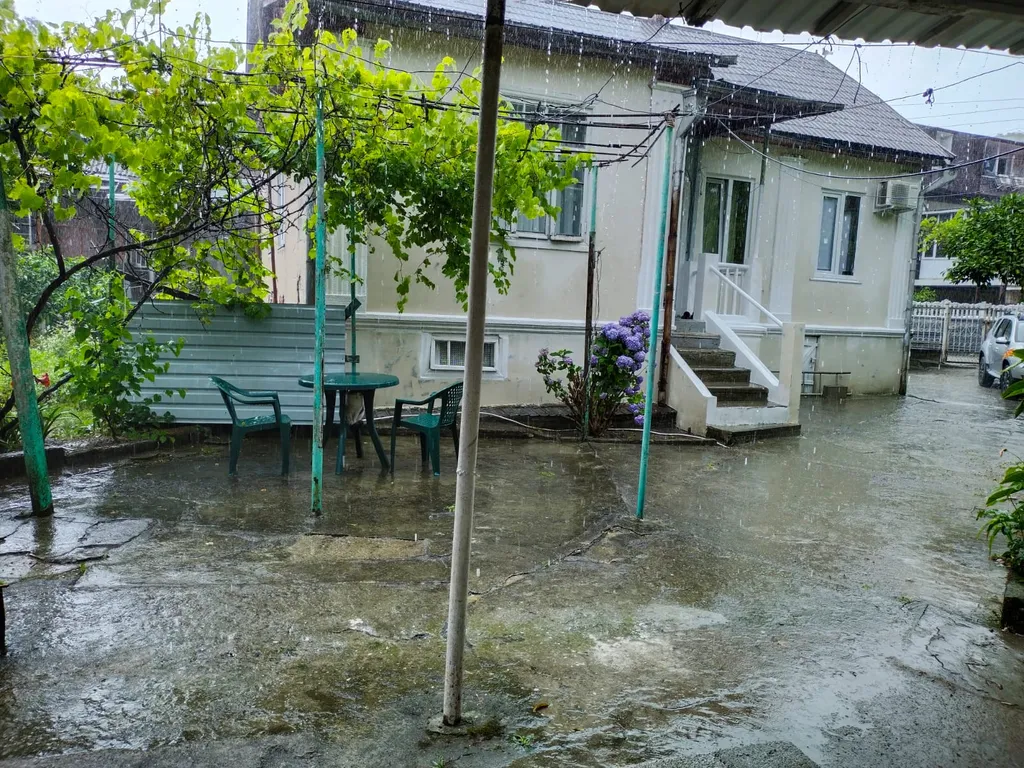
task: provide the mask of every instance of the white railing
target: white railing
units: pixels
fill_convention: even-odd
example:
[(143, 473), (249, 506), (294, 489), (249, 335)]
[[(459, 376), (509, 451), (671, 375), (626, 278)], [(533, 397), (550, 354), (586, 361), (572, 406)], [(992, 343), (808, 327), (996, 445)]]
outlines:
[(721, 315), (744, 316), (744, 303), (749, 304), (767, 317), (770, 322), (781, 329), (783, 325), (782, 321), (758, 302), (738, 284), (748, 269), (746, 265), (724, 264), (708, 264), (708, 272), (717, 279), (716, 304), (716, 313)]
[(913, 349), (919, 350), (938, 351), (941, 363), (953, 357), (976, 359), (985, 336), (996, 321), (1004, 315), (1024, 313), (1024, 305), (1002, 305), (986, 303), (957, 303), (943, 301), (939, 302), (914, 302), (911, 321)]
[[(768, 398), (771, 403), (787, 407), (793, 424), (798, 420), (802, 378), (802, 361), (804, 337), (804, 325), (800, 323), (784, 323), (743, 289), (723, 268), (742, 265), (708, 264), (708, 271), (718, 282), (719, 307), (725, 290), (728, 289), (727, 312), (705, 311), (703, 315), (709, 331), (719, 334), (722, 348), (735, 352), (737, 365), (748, 368), (751, 372), (751, 381), (768, 389)], [(731, 326), (728, 317), (746, 317), (747, 306), (752, 307), (767, 320), (766, 324), (782, 329), (778, 363), (780, 373), (778, 377), (743, 340)]]
[(718, 263), (708, 263), (708, 270), (719, 279), (716, 284), (715, 310), (718, 314), (727, 315), (743, 315), (745, 297), (750, 298), (741, 286), (746, 283), (746, 278), (749, 272), (749, 266), (742, 264)]

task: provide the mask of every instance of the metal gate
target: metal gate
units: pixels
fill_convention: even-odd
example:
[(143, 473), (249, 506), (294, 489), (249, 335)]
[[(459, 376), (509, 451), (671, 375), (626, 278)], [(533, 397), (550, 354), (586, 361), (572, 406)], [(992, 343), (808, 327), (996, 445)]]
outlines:
[(996, 319), (1005, 315), (1024, 313), (1024, 305), (1001, 305), (985, 303), (968, 304), (944, 301), (940, 302), (914, 302), (912, 318), (912, 350), (937, 352), (940, 362), (971, 364), (976, 364), (982, 341)]

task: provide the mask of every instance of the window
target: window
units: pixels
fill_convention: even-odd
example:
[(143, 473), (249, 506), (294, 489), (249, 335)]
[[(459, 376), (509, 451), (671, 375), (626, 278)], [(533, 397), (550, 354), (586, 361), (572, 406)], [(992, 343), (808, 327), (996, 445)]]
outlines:
[(1010, 331), (1011, 322), (1009, 318), (1002, 318), (996, 325), (993, 331), (993, 339), (997, 340), (1003, 338), (1007, 338)]
[(708, 178), (705, 184), (702, 253), (717, 255), (721, 262), (736, 264), (745, 264), (750, 213), (751, 182), (740, 180)]
[(854, 274), (861, 202), (861, 196), (826, 193), (823, 199), (816, 272), (848, 277)]
[[(465, 362), (466, 344), (464, 339), (443, 338), (433, 337), (433, 342), (430, 366), (431, 370), (454, 370), (461, 371), (465, 369)], [(497, 339), (491, 339), (484, 342), (482, 371), (497, 372), (496, 360), (497, 354)]]
[(359, 242), (355, 247), (355, 274), (358, 279), (350, 281), (348, 273), (351, 268), (351, 260), (347, 231), (340, 227), (328, 236), (326, 246), (328, 261), (328, 275), (326, 287), (326, 296), (335, 297), (334, 303), (348, 304), (351, 299), (352, 282), (355, 288), (355, 296), (362, 304), (366, 303), (366, 283), (368, 264), (368, 246)]
[[(922, 254), (922, 258), (947, 258), (938, 243), (933, 242)], [(955, 210), (947, 212), (941, 212), (933, 214), (927, 214), (927, 217), (934, 218), (941, 222), (951, 220), (956, 214)]]
[(984, 160), (982, 164), (982, 175), (987, 177), (1008, 176), (1013, 176), (1013, 160), (1012, 156), (997, 157), (991, 157), (1009, 149), (1008, 145), (990, 142), (985, 145), (985, 154), (988, 159)]
[[(549, 203), (560, 208), (559, 214), (555, 217), (545, 215), (532, 219), (519, 215), (515, 223), (515, 232), (520, 235), (558, 240), (582, 240), (584, 225), (584, 169), (580, 168), (574, 172), (576, 182), (562, 190), (550, 193)], [(534, 104), (513, 100), (511, 104), (514, 110), (526, 119), (528, 125), (546, 124), (559, 129), (564, 143), (570, 148), (582, 149), (586, 139), (586, 125), (579, 115), (557, 115), (558, 105)], [(549, 114), (558, 116), (558, 120), (547, 120)]]

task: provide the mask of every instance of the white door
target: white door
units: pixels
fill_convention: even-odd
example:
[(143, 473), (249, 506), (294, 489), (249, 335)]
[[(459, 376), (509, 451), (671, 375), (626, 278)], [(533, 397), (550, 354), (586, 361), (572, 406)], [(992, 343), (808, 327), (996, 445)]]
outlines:
[[(717, 264), (720, 272), (745, 291), (749, 291), (749, 267), (747, 259), (751, 212), (752, 181), (709, 177), (704, 182), (702, 215), (701, 250), (704, 264)], [(727, 284), (715, 278), (711, 278), (710, 295), (713, 299), (709, 305), (722, 315), (742, 315), (747, 309), (741, 296)]]

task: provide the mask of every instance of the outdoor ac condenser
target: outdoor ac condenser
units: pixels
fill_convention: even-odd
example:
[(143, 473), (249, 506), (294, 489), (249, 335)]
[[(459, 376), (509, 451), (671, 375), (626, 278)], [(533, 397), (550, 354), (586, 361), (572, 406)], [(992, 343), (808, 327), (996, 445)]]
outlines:
[(911, 186), (906, 182), (887, 180), (879, 182), (875, 203), (875, 213), (898, 213), (913, 210), (914, 206), (911, 202)]

